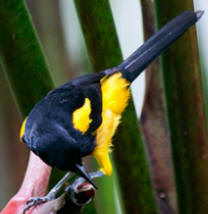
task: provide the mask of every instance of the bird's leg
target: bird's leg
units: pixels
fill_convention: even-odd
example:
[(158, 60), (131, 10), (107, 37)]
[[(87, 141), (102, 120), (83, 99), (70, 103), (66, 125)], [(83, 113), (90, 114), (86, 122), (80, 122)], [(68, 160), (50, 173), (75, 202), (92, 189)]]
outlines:
[[(80, 203), (80, 198), (81, 192), (85, 192), (86, 190), (83, 186), (86, 181), (83, 177), (78, 177), (73, 183), (65, 188), (65, 192), (69, 195), (70, 200), (75, 204), (79, 206), (81, 206), (83, 205), (83, 201), (81, 202)], [(104, 173), (101, 171), (97, 171), (89, 173), (90, 178), (93, 179), (103, 176), (104, 176)], [(94, 197), (90, 197), (88, 201), (87, 202), (85, 201), (84, 203), (89, 203), (92, 199)], [(94, 189), (95, 192), (95, 190), (93, 186), (91, 186), (90, 189)], [(89, 188), (89, 185), (86, 187)], [(89, 196), (90, 195), (86, 196), (89, 197)], [(81, 187), (83, 188), (80, 188)]]
[[(82, 177), (78, 177), (72, 184), (66, 187), (65, 191), (68, 192), (68, 189), (71, 188), (75, 191), (79, 185), (85, 182), (86, 180)], [(89, 173), (90, 178), (93, 179), (104, 176), (104, 173), (101, 171), (97, 171)]]
[(38, 206), (38, 205), (46, 202), (55, 199), (56, 195), (68, 180), (70, 178), (71, 174), (71, 172), (67, 172), (61, 180), (52, 188), (46, 196), (40, 197), (33, 197), (27, 201), (26, 206), (24, 209), (23, 214), (32, 207), (34, 207)]
[[(40, 197), (34, 197), (30, 199), (27, 203), (26, 207), (24, 209), (23, 214), (27, 212), (31, 207), (35, 207), (41, 204), (49, 201), (55, 199), (56, 194), (57, 194), (70, 177), (72, 173), (68, 172), (50, 191), (46, 196)], [(87, 180), (83, 179), (85, 178), (79, 177), (73, 183), (67, 187), (66, 186), (65, 192), (70, 193), (71, 198), (73, 202), (78, 204), (77, 200), (76, 202), (76, 197), (73, 197), (74, 193), (77, 193), (78, 191), (78, 187)], [(105, 174), (101, 171), (95, 171), (97, 172), (93, 172), (89, 173), (90, 178), (93, 179), (103, 176)]]
[(104, 176), (104, 173), (101, 171), (97, 171), (93, 172), (89, 173), (89, 174), (91, 178), (92, 179), (93, 179)]
[(61, 180), (53, 187), (47, 195), (48, 196), (53, 198), (51, 199), (54, 199), (56, 195), (68, 180), (71, 176), (71, 172), (67, 172)]

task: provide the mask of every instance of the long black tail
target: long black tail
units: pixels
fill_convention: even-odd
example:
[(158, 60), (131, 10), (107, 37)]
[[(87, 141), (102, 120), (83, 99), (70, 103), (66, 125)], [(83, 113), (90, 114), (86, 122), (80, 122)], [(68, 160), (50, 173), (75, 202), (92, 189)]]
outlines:
[(131, 55), (117, 67), (121, 72), (122, 70), (123, 77), (124, 77), (130, 82), (131, 82), (163, 51), (167, 49), (172, 43), (184, 33), (188, 30), (187, 29), (197, 22), (203, 14), (205, 12), (201, 11), (194, 12), (190, 11), (186, 11), (181, 14), (169, 22), (149, 39), (139, 48)]

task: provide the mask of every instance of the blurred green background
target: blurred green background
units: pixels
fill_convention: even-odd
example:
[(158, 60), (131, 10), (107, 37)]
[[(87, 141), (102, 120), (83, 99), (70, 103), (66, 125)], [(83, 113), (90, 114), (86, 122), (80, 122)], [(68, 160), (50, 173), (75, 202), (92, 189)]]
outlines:
[[(73, 0), (61, 0), (57, 1), (53, 0), (35, 0), (27, 0), (26, 2), (46, 56), (50, 69), (52, 77), (56, 86), (68, 81), (73, 78), (82, 74), (92, 72), (92, 68), (80, 24)], [(0, 106), (0, 203), (0, 210), (4, 207), (6, 203), (17, 191), (21, 184), (26, 167), (29, 152), (25, 145), (19, 142), (19, 132), (21, 120), (16, 108), (7, 82), (1, 69), (0, 70), (0, 95), (1, 99)], [(147, 37), (145, 34), (145, 14), (144, 9), (147, 4), (145, 1), (133, 0), (129, 1), (123, 0), (109, 0), (110, 5), (115, 24), (123, 59), (127, 57), (136, 49), (140, 46)], [(154, 152), (148, 146), (148, 140), (144, 137), (147, 142), (146, 148), (149, 158), (149, 162), (152, 166), (151, 171), (153, 180), (153, 186), (156, 187), (157, 203), (160, 208), (160, 213), (178, 213), (172, 162), (171, 157), (166, 155), (171, 153), (168, 140), (165, 150), (161, 145), (157, 154), (162, 156), (162, 160), (166, 161), (163, 166), (158, 165), (154, 168), (155, 162), (160, 161), (154, 156)], [(120, 196), (120, 191), (116, 171), (111, 178), (103, 178), (99, 182), (100, 187), (95, 202), (97, 213), (125, 213), (123, 203)], [(197, 30), (203, 85), (204, 91), (207, 92), (207, 78), (208, 62), (207, 58), (208, 48), (208, 41), (207, 37), (208, 27), (208, 2), (205, 0), (195, 0), (194, 5), (195, 9), (200, 9), (205, 10), (205, 14), (197, 25)], [(143, 72), (132, 86), (133, 98), (138, 119), (139, 121), (144, 99), (144, 88), (148, 83)], [(161, 173), (159, 176), (154, 175), (154, 171), (168, 172), (165, 176)], [(208, 103), (205, 92), (205, 106)], [(142, 130), (145, 134), (145, 125), (143, 125)], [(163, 200), (165, 198), (164, 203), (169, 205), (163, 206)], [(141, 212), (142, 213), (151, 213), (151, 211)], [(161, 184), (165, 181), (167, 185)], [(161, 186), (165, 189), (160, 189)]]

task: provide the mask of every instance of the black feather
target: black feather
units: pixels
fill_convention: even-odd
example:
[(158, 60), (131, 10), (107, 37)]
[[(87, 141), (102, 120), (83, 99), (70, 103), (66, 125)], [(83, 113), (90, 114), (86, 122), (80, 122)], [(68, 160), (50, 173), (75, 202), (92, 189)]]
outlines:
[(198, 12), (186, 11), (181, 14), (169, 22), (149, 39), (138, 49), (123, 62), (117, 67), (122, 71), (124, 77), (130, 82), (132, 82), (150, 63), (172, 44), (179, 37), (184, 33), (186, 32), (188, 28), (194, 24), (200, 17)]
[[(151, 38), (144, 43), (141, 47), (122, 63), (117, 67), (113, 68), (97, 73), (86, 75), (75, 79), (70, 82), (65, 84), (50, 92), (37, 104), (34, 107), (28, 116), (26, 123), (24, 136), (23, 138), (28, 147), (43, 159), (47, 163), (52, 166), (56, 166), (62, 169), (73, 171), (76, 171), (75, 165), (81, 164), (81, 158), (86, 155), (90, 154), (95, 149), (95, 137), (92, 133), (99, 127), (102, 121), (102, 98), (100, 81), (103, 77), (112, 75), (116, 72), (121, 71), (124, 78), (131, 82), (141, 73), (144, 68), (148, 65), (163, 51), (199, 19), (203, 12), (195, 12), (186, 11), (171, 21)], [(86, 98), (90, 99), (91, 107), (91, 112), (90, 117), (92, 121), (88, 129), (84, 134), (74, 128), (72, 121), (72, 115), (74, 111), (81, 107), (84, 103)]]

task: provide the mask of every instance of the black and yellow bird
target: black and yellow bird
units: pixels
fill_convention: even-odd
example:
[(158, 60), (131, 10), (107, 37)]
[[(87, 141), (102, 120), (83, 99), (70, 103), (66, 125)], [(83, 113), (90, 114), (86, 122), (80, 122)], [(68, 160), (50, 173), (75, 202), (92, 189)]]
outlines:
[(175, 18), (166, 25), (152, 37), (148, 40), (128, 58), (123, 62), (119, 66), (99, 72), (79, 77), (65, 84), (50, 92), (38, 103), (34, 107), (24, 121), (22, 125), (20, 135), (21, 141), (26, 143), (29, 148), (45, 162), (51, 166), (64, 170), (74, 172), (83, 177), (94, 185), (82, 162), (83, 157), (89, 155), (93, 155), (96, 159), (104, 175), (111, 175), (112, 169), (111, 163), (109, 157), (109, 152), (111, 145), (112, 138), (120, 122), (121, 116), (127, 105), (130, 97), (130, 91), (129, 86), (142, 71), (163, 51), (180, 36), (202, 16), (203, 11), (194, 12), (186, 11)]

